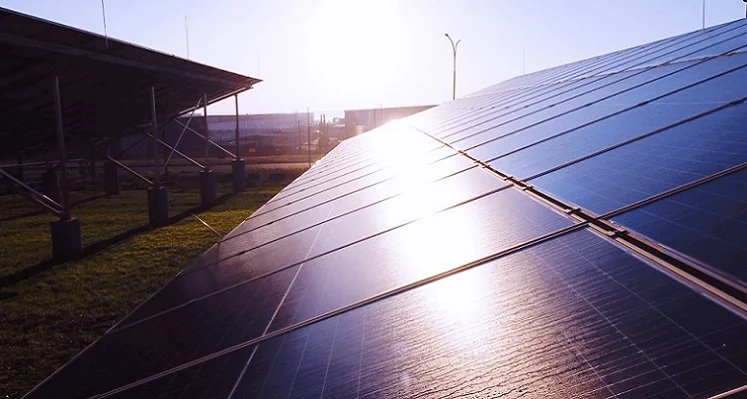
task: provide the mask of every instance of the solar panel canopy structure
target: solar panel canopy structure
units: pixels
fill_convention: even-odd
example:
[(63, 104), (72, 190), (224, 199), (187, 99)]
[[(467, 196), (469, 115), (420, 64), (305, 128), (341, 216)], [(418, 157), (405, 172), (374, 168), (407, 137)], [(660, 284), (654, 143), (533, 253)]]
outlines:
[(747, 381), (747, 328), (745, 299), (747, 267), (747, 20), (739, 21), (519, 77), (345, 141), (224, 238), (118, 325), (30, 393), (29, 398), (563, 398), (744, 398)]
[(151, 87), (154, 92), (156, 112), (161, 123), (168, 121), (194, 108), (198, 100), (204, 96), (211, 104), (233, 95), (250, 89), (262, 80), (249, 77), (155, 51), (122, 41), (37, 18), (0, 7), (0, 141), (0, 156), (14, 155), (20, 151), (39, 152), (54, 147), (56, 131), (55, 103), (53, 93), (54, 78), (58, 77), (61, 94), (60, 111), (68, 142), (75, 148), (86, 148), (103, 138), (125, 136), (151, 123)]

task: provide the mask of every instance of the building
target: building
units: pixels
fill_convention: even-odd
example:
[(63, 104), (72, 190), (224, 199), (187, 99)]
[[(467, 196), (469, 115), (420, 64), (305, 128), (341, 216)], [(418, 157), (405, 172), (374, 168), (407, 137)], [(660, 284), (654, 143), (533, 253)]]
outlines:
[(368, 109), (350, 110), (345, 110), (345, 136), (342, 138), (349, 138), (383, 125), (389, 122), (409, 116), (426, 110), (434, 107), (436, 105), (426, 105), (422, 106), (397, 107)]

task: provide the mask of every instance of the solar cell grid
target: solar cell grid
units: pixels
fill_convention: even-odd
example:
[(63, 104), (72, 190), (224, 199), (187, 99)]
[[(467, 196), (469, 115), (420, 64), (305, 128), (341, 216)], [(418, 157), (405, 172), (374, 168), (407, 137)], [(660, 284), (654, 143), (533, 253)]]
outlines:
[(668, 130), (563, 168), (532, 180), (533, 184), (566, 200), (601, 214), (700, 178), (742, 163), (747, 159), (747, 143), (742, 133), (747, 105), (741, 103)]
[[(380, 137), (375, 146), (368, 146), (362, 155), (350, 158), (342, 162), (336, 162), (334, 165), (327, 168), (319, 168), (315, 167), (311, 169), (300, 178), (287, 188), (287, 193), (292, 193), (298, 191), (298, 189), (307, 187), (311, 184), (318, 184), (336, 176), (348, 173), (351, 169), (354, 170), (370, 165), (374, 165), (382, 160), (386, 160), (395, 157), (402, 157), (407, 155), (400, 152), (396, 152), (397, 148), (387, 148), (384, 144), (396, 139), (388, 135), (388, 137)], [(437, 144), (416, 131), (411, 131), (403, 128), (401, 137), (397, 137), (396, 140), (406, 146), (411, 146), (417, 149), (409, 155), (414, 156), (419, 152), (425, 153), (433, 150), (441, 145), (428, 146), (424, 143)]]
[(373, 168), (368, 167), (355, 170), (346, 175), (337, 177), (328, 181), (322, 185), (290, 195), (279, 198), (272, 203), (268, 203), (265, 208), (257, 212), (258, 216), (270, 211), (276, 210), (293, 205), (305, 200), (317, 203), (321, 202), (321, 195), (334, 189), (339, 189), (343, 194), (375, 183), (408, 176), (408, 171), (423, 172), (423, 169), (434, 170), (434, 175), (444, 170), (456, 170), (473, 165), (472, 161), (454, 155), (455, 151), (445, 148), (416, 156), (415, 154), (407, 158), (397, 158)]
[(747, 287), (747, 270), (743, 261), (747, 256), (747, 171), (743, 170), (696, 187), (692, 188), (613, 218), (613, 220), (646, 236), (695, 258), (729, 276), (729, 280), (737, 282)]
[[(317, 323), (258, 344), (232, 398), (307, 397), (435, 397), (477, 394), (511, 397), (606, 398), (704, 398), (745, 384), (744, 357), (745, 343), (738, 337), (747, 331), (746, 322), (622, 250), (591, 233), (584, 231), (567, 235), (417, 289)], [(235, 374), (237, 359), (230, 368), (210, 373), (211, 366), (191, 373), (202, 374), (197, 381), (212, 381), (222, 373)], [(138, 399), (138, 392), (152, 392), (168, 383), (158, 380), (123, 393)], [(234, 387), (228, 380), (212, 384), (214, 391), (223, 393)], [(179, 375), (168, 378), (182, 378), (182, 385), (191, 380)], [(698, 322), (702, 316), (709, 324)]]
[[(636, 76), (620, 85), (621, 93), (584, 107), (582, 97), (569, 105), (577, 104), (578, 108), (518, 130), (512, 130), (505, 125), (485, 135), (496, 135), (493, 140), (467, 151), (473, 156), (489, 162), (497, 169), (526, 178), (549, 168), (578, 157), (591, 147), (600, 149), (615, 142), (649, 132), (727, 103), (745, 95), (733, 82), (743, 77), (747, 60), (728, 57), (684, 66), (680, 65), (658, 68), (649, 73)], [(553, 148), (551, 158), (544, 157), (549, 147)]]
[[(407, 283), (425, 278), (502, 251), (529, 240), (572, 225), (571, 221), (550, 211), (539, 204), (511, 189), (499, 192), (396, 230), (306, 263), (294, 284), (284, 305), (280, 309), (272, 329), (279, 329), (332, 310), (330, 306), (342, 296), (351, 303)], [(497, 212), (504, 214), (502, 218), (478, 224), (478, 220), (490, 219)], [(408, 243), (397, 249), (393, 249), (395, 243)], [(331, 297), (330, 302), (323, 302), (326, 297)], [(405, 269), (400, 265), (411, 265)]]
[[(324, 254), (417, 220), (430, 214), (445, 209), (505, 187), (498, 179), (479, 169), (473, 169), (373, 205), (334, 216), (333, 204), (320, 210), (326, 214), (324, 223), (303, 225), (300, 221), (288, 221), (292, 228), (280, 229), (278, 237), (259, 244), (255, 234), (240, 243), (250, 246), (236, 256), (229, 256), (203, 271), (188, 271), (179, 276), (166, 288), (160, 292), (145, 306), (129, 317), (125, 324), (135, 320), (234, 285), (282, 268), (301, 263), (306, 259)], [(452, 196), (443, 195), (429, 200), (436, 190), (452, 191)], [(297, 245), (298, 249), (288, 250), (283, 255), (276, 252), (286, 245)], [(307, 244), (314, 235), (313, 247), (299, 246), (299, 240)], [(352, 225), (356, 228), (345, 228)], [(269, 269), (265, 264), (272, 265)], [(321, 229), (325, 231), (322, 236)]]
[(264, 332), (287, 287), (295, 274), (295, 270), (290, 269), (261, 280), (186, 306), (157, 318), (146, 320), (141, 323), (120, 331), (107, 334), (56, 374), (34, 394), (39, 398), (85, 398), (111, 390), (194, 360), (260, 335)]
[[(744, 52), (746, 43), (744, 35), (747, 24), (740, 22), (734, 24), (728, 25), (728, 29), (724, 29), (723, 32), (715, 32), (711, 35), (699, 38), (697, 48), (692, 46), (648, 60), (645, 64), (635, 66), (638, 67), (650, 67), (673, 62), (680, 62), (699, 59), (716, 56), (730, 52)], [(694, 47), (697, 51), (692, 51)]]
[[(566, 65), (555, 67), (510, 79), (468, 95), (467, 98), (488, 93), (524, 86), (529, 86), (528, 81), (533, 80), (535, 75), (540, 76), (546, 76), (554, 71), (570, 67), (582, 63), (597, 59), (611, 57), (615, 57), (620, 54), (627, 54), (636, 47), (634, 47), (591, 58), (587, 60), (580, 61)], [(730, 23), (719, 25), (673, 37), (660, 40), (637, 47), (639, 51), (644, 51), (650, 48), (659, 48), (679, 42), (685, 42), (694, 38), (706, 38), (710, 35), (718, 33), (741, 23), (742, 21), (738, 20)], [(617, 67), (609, 72), (618, 72), (624, 69)]]
[[(512, 134), (535, 123), (546, 121), (551, 118), (556, 118), (566, 112), (585, 107), (592, 103), (627, 92), (656, 80), (678, 73), (697, 66), (696, 62), (677, 66), (639, 70), (580, 81), (573, 85), (569, 85), (567, 89), (544, 98), (522, 109), (514, 109), (507, 112), (495, 112), (491, 118), (484, 118), (482, 122), (464, 126), (449, 137), (447, 141), (456, 147), (463, 150), (470, 149), (507, 134)], [(722, 51), (730, 51), (744, 45), (744, 32), (740, 31), (736, 33), (730, 32), (722, 38), (720, 43), (728, 47)], [(690, 44), (687, 48), (688, 52), (699, 51), (699, 47)], [(474, 149), (485, 156), (490, 156), (486, 149)], [(736, 35), (740, 42), (736, 43), (732, 40)], [(740, 26), (729, 30), (746, 29)], [(717, 45), (712, 43), (706, 43), (707, 47)], [(562, 131), (560, 125), (553, 128)], [(488, 124), (483, 122), (492, 122)]]
[(574, 81), (570, 81), (546, 87), (530, 88), (511, 95), (507, 101), (491, 104), (489, 108), (477, 112), (473, 110), (468, 111), (469, 118), (462, 118), (449, 126), (437, 129), (429, 129), (425, 131), (431, 132), (438, 137), (449, 142), (452, 142), (452, 137), (472, 127), (480, 126), (495, 119), (499, 116), (515, 112), (533, 104), (540, 99), (547, 97), (552, 98), (553, 93), (562, 93), (580, 84)]

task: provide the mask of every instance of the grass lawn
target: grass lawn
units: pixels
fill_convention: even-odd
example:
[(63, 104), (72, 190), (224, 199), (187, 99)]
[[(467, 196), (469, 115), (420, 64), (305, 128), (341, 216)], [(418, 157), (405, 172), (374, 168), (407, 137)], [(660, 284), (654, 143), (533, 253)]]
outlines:
[[(73, 192), (73, 214), (82, 220), (84, 245), (95, 248), (92, 254), (80, 260), (57, 264), (50, 263), (51, 251), (48, 223), (55, 218), (47, 214), (32, 214), (39, 210), (17, 198), (14, 205), (11, 196), (0, 197), (0, 336), (0, 398), (19, 398), (92, 342), (185, 267), (196, 257), (217, 241), (217, 236), (188, 214), (199, 201), (199, 191), (192, 189), (170, 191), (170, 215), (182, 214), (183, 218), (167, 227), (152, 230), (147, 227), (146, 191), (123, 191), (120, 196), (104, 197), (97, 192)], [(282, 185), (249, 188), (246, 193), (235, 195), (225, 194), (222, 203), (206, 211), (194, 212), (219, 232), (227, 233), (280, 190)], [(222, 185), (219, 194), (230, 192), (230, 186)]]

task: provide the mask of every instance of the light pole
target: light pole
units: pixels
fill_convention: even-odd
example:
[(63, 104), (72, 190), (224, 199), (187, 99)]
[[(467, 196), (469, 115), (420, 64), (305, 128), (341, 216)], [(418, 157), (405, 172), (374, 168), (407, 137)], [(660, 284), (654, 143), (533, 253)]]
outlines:
[[(743, 0), (746, 6), (746, 9), (747, 7), (747, 0)], [(747, 9), (746, 10), (745, 18), (747, 18)]]
[(452, 96), (452, 100), (455, 100), (456, 88), (456, 66), (457, 52), (458, 46), (462, 39), (456, 41), (456, 44), (447, 32), (445, 35), (449, 40), (451, 44), (453, 52), (453, 81)]

